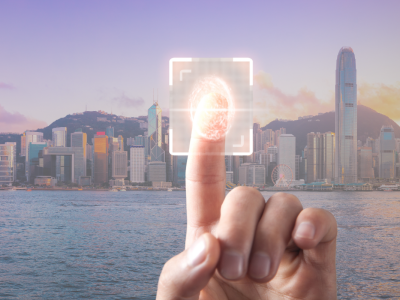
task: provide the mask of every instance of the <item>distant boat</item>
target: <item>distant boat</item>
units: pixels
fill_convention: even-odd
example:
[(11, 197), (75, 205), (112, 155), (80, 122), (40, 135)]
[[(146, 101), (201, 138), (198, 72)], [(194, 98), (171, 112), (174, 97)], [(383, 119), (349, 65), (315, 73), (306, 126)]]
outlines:
[(82, 191), (83, 189), (82, 188), (78, 188), (78, 191)]
[(25, 191), (30, 192), (33, 190), (31, 189), (30, 188)]
[(127, 190), (125, 188), (121, 188), (120, 190), (121, 192), (125, 192)]
[(399, 186), (396, 184), (383, 184), (385, 185), (381, 185), (378, 189), (382, 191), (397, 191), (399, 190)]
[(167, 188), (169, 189), (166, 191), (171, 192), (173, 191), (172, 188)]
[(114, 189), (109, 190), (112, 192), (118, 192), (118, 189), (112, 188)]

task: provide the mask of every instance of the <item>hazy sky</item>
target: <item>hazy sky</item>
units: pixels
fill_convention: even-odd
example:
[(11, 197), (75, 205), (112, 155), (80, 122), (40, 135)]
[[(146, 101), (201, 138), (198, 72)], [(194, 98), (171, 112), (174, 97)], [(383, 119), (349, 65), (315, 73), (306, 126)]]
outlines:
[(255, 107), (267, 109), (255, 114), (255, 119), (263, 125), (275, 118), (296, 118), (300, 115), (313, 114), (334, 109), (335, 64), (338, 51), (343, 46), (351, 46), (355, 51), (360, 102), (388, 115), (400, 123), (400, 108), (394, 105), (400, 102), (400, 0), (368, 1), (206, 1), (41, 1), (0, 0), (0, 132), (36, 129), (70, 113), (92, 110), (103, 110), (126, 116), (144, 115), (152, 102), (154, 88), (158, 89), (159, 103), (163, 109), (168, 109), (168, 60), (172, 57), (251, 57), (254, 62), (255, 86), (254, 97)]

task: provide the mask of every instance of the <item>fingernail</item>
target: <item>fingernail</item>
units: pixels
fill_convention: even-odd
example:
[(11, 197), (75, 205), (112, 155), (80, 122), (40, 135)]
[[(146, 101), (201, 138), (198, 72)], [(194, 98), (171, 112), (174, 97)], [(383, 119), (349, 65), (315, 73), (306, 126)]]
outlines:
[(203, 237), (199, 237), (194, 243), (188, 250), (187, 257), (187, 262), (189, 266), (194, 267), (200, 264), (205, 260), (206, 256), (206, 245)]
[(295, 236), (296, 237), (308, 239), (313, 239), (315, 235), (315, 227), (312, 223), (308, 222), (302, 222), (298, 227), (296, 231)]
[(253, 254), (250, 264), (249, 269), (249, 275), (253, 278), (257, 279), (261, 279), (269, 275), (271, 262), (269, 255), (266, 253), (262, 252), (258, 252)]
[(243, 270), (243, 266), (244, 260), (243, 255), (235, 251), (225, 251), (221, 257), (220, 266), (219, 270), (221, 275), (225, 278), (229, 280), (233, 280), (238, 279), (242, 276)]

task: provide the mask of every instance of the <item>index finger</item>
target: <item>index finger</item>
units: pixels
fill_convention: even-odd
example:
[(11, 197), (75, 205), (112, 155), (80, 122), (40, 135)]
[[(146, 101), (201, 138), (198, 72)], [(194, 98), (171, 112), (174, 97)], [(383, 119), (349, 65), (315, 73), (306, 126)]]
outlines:
[[(227, 128), (227, 114), (228, 106), (227, 102), (215, 95), (210, 94), (202, 99), (198, 106), (193, 122), (193, 126), (186, 172), (186, 185), (188, 230), (191, 226), (199, 235), (206, 231), (210, 231), (210, 226), (216, 223), (219, 219), (221, 206), (224, 200), (226, 184), (225, 179), (226, 174), (225, 167), (225, 140), (224, 136)], [(203, 228), (204, 230), (197, 231), (197, 228)]]

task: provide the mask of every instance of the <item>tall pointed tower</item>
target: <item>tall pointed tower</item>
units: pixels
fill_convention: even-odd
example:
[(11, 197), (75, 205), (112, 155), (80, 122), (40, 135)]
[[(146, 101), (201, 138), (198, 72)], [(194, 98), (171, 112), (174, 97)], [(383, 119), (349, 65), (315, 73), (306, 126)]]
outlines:
[(335, 106), (335, 142), (336, 146), (335, 157), (335, 184), (341, 184), (353, 183), (357, 182), (357, 92), (356, 69), (356, 62), (354, 53), (352, 47), (342, 47), (338, 54), (336, 68)]

